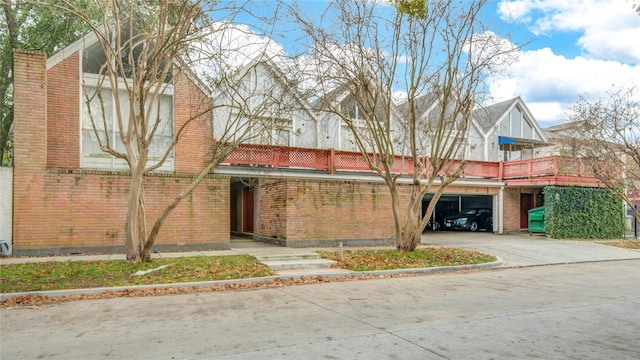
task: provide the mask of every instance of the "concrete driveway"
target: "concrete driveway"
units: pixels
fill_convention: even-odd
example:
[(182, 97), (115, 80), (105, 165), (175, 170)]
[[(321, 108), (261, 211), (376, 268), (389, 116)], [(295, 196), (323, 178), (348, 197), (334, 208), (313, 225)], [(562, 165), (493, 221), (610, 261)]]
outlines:
[(540, 235), (531, 236), (523, 234), (495, 235), (491, 233), (481, 232), (474, 233), (468, 232), (425, 232), (422, 237), (422, 246), (440, 246), (461, 248), (475, 250), (500, 257), (504, 262), (504, 267), (534, 266), (543, 265), (617, 260), (640, 259), (640, 251), (618, 248), (586, 241), (564, 240), (549, 239)]

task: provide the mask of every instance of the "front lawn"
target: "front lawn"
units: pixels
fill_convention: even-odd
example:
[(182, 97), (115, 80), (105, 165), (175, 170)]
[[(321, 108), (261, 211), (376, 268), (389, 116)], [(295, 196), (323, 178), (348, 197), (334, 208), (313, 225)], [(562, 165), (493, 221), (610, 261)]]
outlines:
[(340, 263), (340, 256), (338, 251), (320, 251), (321, 255), (325, 258), (339, 262), (339, 268), (357, 271), (365, 271), (398, 269), (421, 268), (447, 266), (470, 265), (492, 262), (498, 259), (494, 256), (485, 254), (479, 252), (454, 248), (419, 248), (412, 252), (403, 252), (393, 249), (369, 250), (347, 250), (343, 251), (343, 261)]
[[(155, 259), (150, 263), (143, 263), (131, 265), (122, 260), (98, 261), (35, 262), (20, 264), (8, 264), (0, 266), (0, 293), (88, 288), (134, 285), (165, 284), (185, 282), (191, 282), (238, 279), (269, 276), (274, 275), (273, 271), (249, 255), (239, 255), (237, 256), (205, 256), (174, 258), (163, 258)], [(135, 272), (153, 269), (167, 265), (165, 268), (137, 276)]]

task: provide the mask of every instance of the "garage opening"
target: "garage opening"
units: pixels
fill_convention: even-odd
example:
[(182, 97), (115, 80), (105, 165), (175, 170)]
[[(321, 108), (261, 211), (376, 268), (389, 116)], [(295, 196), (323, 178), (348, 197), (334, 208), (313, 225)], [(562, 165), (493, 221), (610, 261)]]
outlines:
[[(475, 231), (480, 230), (493, 231), (493, 195), (463, 195), (447, 194), (441, 196), (437, 203), (426, 230), (448, 230), (450, 229)], [(427, 194), (423, 199), (423, 217), (434, 194)], [(445, 219), (460, 214), (460, 219), (466, 218), (467, 220), (452, 221), (445, 225)]]

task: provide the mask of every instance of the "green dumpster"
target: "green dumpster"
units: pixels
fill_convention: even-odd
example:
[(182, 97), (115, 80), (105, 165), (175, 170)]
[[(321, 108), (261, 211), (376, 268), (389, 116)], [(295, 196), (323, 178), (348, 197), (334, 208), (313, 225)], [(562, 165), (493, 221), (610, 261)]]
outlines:
[(534, 233), (545, 233), (545, 226), (544, 222), (545, 214), (545, 207), (539, 207), (528, 210), (528, 230), (530, 237)]

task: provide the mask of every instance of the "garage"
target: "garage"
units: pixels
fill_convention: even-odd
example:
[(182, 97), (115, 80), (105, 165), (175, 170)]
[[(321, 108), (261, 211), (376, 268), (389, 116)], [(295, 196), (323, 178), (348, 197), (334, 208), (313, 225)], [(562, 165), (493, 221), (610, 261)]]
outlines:
[[(446, 194), (441, 196), (437, 203), (426, 230), (438, 230), (451, 229), (475, 231), (480, 230), (493, 231), (493, 195), (472, 195), (466, 194), (462, 195), (450, 194)], [(456, 223), (445, 224), (444, 219), (448, 217), (464, 212), (465, 217), (461, 215), (460, 219), (467, 218), (467, 220), (460, 220)], [(433, 194), (427, 194), (423, 199), (423, 216), (433, 196)], [(488, 211), (479, 209), (488, 209)], [(475, 209), (476, 211), (470, 210)]]

